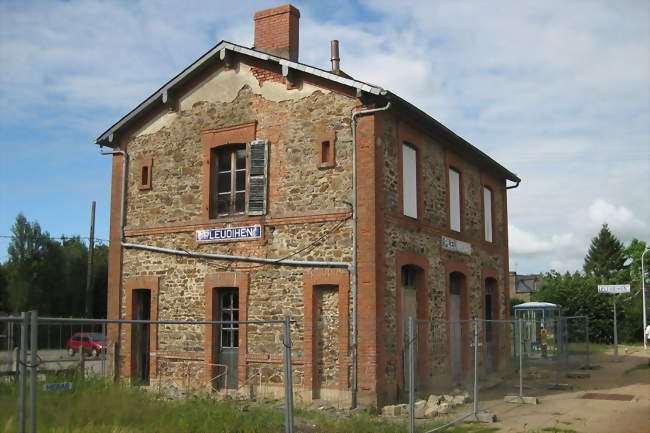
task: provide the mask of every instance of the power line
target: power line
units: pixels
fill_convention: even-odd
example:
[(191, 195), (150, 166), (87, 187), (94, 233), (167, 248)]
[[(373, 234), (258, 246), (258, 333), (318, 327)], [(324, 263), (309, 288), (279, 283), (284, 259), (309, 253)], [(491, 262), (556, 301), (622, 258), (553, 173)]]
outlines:
[[(73, 239), (88, 240), (91, 238), (87, 237), (86, 237), (74, 235), (75, 236), (66, 236), (54, 237), (50, 236), (46, 237), (46, 239), (53, 240), (69, 240)], [(12, 239), (16, 236), (10, 235), (0, 235), (0, 238), (7, 238)], [(109, 240), (95, 237), (94, 240), (97, 241), (105, 242), (109, 242)]]

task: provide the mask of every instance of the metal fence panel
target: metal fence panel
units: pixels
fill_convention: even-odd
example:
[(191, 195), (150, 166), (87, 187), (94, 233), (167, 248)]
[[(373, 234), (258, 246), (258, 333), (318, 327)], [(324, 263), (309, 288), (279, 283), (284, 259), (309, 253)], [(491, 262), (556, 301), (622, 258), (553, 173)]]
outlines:
[[(3, 343), (12, 345), (15, 340), (16, 326), (21, 325), (17, 380), (12, 373), (0, 386), (3, 393), (15, 393), (17, 430), (35, 432), (41, 414), (51, 415), (62, 410), (73, 413), (78, 410), (69, 398), (65, 407), (59, 409), (56, 396), (95, 378), (107, 379), (109, 383), (115, 374), (125, 383), (135, 385), (157, 397), (185, 398), (198, 395), (209, 395), (232, 399), (258, 399), (271, 398), (283, 400), (285, 409), (285, 432), (293, 432), (293, 381), (304, 373), (295, 374), (292, 359), (291, 327), (297, 325), (286, 318), (282, 320), (215, 321), (113, 320), (62, 318), (39, 318), (36, 312), (30, 312), (12, 320), (0, 318)], [(106, 336), (107, 326), (118, 325), (117, 339), (112, 340)], [(247, 350), (251, 345), (238, 346), (241, 341), (254, 343), (255, 350)], [(10, 354), (3, 353), (1, 360), (4, 366)], [(239, 338), (245, 328), (246, 339)], [(251, 367), (236, 371), (242, 365)], [(117, 346), (122, 349), (116, 357)]]

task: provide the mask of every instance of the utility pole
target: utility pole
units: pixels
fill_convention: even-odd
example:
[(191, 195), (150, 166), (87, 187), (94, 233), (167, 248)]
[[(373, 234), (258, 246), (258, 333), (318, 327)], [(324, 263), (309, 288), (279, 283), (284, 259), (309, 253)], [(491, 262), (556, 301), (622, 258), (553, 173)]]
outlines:
[(647, 318), (646, 295), (645, 280), (644, 261), (644, 257), (646, 252), (650, 249), (646, 246), (641, 256), (641, 271), (642, 291), (643, 325), (643, 337), (644, 349), (646, 350), (648, 349), (647, 342), (649, 338), (650, 340), (650, 335), (646, 335), (647, 323)]
[(92, 200), (91, 210), (90, 231), (88, 251), (87, 271), (85, 305), (85, 317), (90, 318), (92, 317), (93, 295), (92, 285), (93, 269), (94, 243), (95, 210), (96, 202)]

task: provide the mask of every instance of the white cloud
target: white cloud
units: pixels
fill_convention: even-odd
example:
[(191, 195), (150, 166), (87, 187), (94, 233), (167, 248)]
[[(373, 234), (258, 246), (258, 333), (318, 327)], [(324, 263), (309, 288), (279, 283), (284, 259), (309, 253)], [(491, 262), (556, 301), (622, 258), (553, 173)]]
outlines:
[[(341, 40), (342, 68), (353, 77), (385, 87), (415, 104), (519, 175), (524, 182), (508, 196), (512, 261), (522, 273), (580, 267), (590, 240), (605, 221), (622, 240), (650, 238), (650, 197), (646, 189), (650, 181), (650, 46), (649, 3), (645, 0), (614, 2), (606, 0), (574, 1), (492, 1), (416, 0), (396, 9), (394, 0), (363, 0), (360, 4), (340, 0), (334, 3), (301, 2), (301, 61), (328, 69), (330, 39)], [(62, 125), (88, 136), (89, 141), (223, 38), (247, 46), (252, 45), (253, 13), (281, 2), (242, 0), (234, 7), (225, 7), (222, 2), (133, 0), (107, 2), (79, 0), (72, 2), (0, 1), (0, 101), (3, 107), (2, 124), (28, 125), (36, 130)], [(52, 138), (30, 148), (11, 137), (3, 142), (16, 153), (7, 155), (7, 165), (20, 151), (51, 154)], [(66, 143), (67, 151), (81, 144)]]
[(556, 234), (546, 238), (542, 238), (535, 234), (521, 229), (513, 224), (509, 224), (509, 241), (510, 251), (512, 255), (534, 255), (553, 252), (572, 245), (575, 242), (574, 235), (570, 233)]
[(589, 206), (587, 212), (591, 227), (595, 229), (607, 223), (611, 229), (616, 233), (621, 233), (626, 236), (635, 233), (643, 233), (647, 228), (647, 224), (643, 221), (637, 218), (632, 211), (624, 206), (616, 206), (602, 199), (598, 199)]
[[(542, 226), (534, 231), (525, 230), (511, 223), (509, 227), (509, 239), (512, 268), (523, 266), (529, 269), (534, 264), (534, 272), (554, 269), (560, 272), (572, 272), (581, 269), (591, 239), (597, 235), (603, 223), (607, 223), (615, 236), (624, 242), (628, 242), (634, 238), (645, 240), (649, 233), (647, 224), (636, 216), (631, 210), (621, 205), (617, 206), (602, 199), (597, 199), (584, 208), (579, 208), (565, 214), (565, 223), (562, 227)], [(547, 233), (559, 228), (568, 231), (552, 234), (541, 235), (537, 233)]]

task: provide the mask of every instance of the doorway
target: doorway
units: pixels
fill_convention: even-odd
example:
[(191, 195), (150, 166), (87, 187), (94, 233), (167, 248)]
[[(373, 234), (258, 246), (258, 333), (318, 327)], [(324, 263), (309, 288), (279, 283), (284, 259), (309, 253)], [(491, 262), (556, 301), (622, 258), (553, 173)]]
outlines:
[[(132, 380), (134, 384), (141, 385), (149, 385), (150, 345), (150, 324), (145, 323), (132, 325), (131, 352)], [(151, 304), (151, 291), (148, 289), (137, 289), (133, 291), (133, 320), (150, 320)]]
[(217, 330), (214, 334), (215, 341), (213, 347), (216, 352), (214, 358), (218, 363), (226, 366), (227, 370), (227, 374), (218, 378), (215, 385), (219, 389), (236, 389), (238, 385), (238, 361), (239, 339), (239, 323), (231, 323), (239, 321), (239, 289), (235, 287), (214, 288), (213, 302), (217, 305), (213, 305), (213, 320), (217, 321), (232, 322), (220, 325), (216, 325)]
[(315, 371), (313, 387), (313, 399), (329, 398), (328, 391), (336, 389), (339, 364), (338, 358), (339, 348), (339, 287), (335, 285), (316, 285), (314, 289), (314, 336), (315, 342), (314, 363)]
[[(422, 273), (419, 267), (412, 265), (406, 265), (401, 267), (401, 309), (400, 316), (402, 323), (402, 335), (398, 337), (402, 339), (402, 348), (401, 359), (403, 367), (402, 389), (406, 390), (408, 386), (411, 362), (409, 357), (408, 324), (410, 317), (418, 318), (417, 313), (417, 291), (420, 281)], [(415, 341), (411, 344), (416, 344), (415, 348), (417, 351), (417, 345)], [(414, 359), (418, 359), (416, 354)]]
[(497, 281), (493, 278), (486, 278), (484, 282), (484, 291), (485, 325), (486, 367), (489, 372), (494, 371), (497, 366), (496, 360), (498, 343), (497, 342), (497, 329), (500, 325), (497, 323), (492, 321), (497, 319), (497, 308), (496, 304), (497, 290)]
[(449, 339), (450, 357), (451, 375), (453, 380), (457, 380), (461, 379), (464, 365), (464, 352), (463, 348), (466, 341), (466, 336), (464, 331), (467, 325), (461, 321), (466, 319), (463, 303), (464, 299), (465, 283), (465, 276), (459, 272), (452, 272), (449, 276)]

